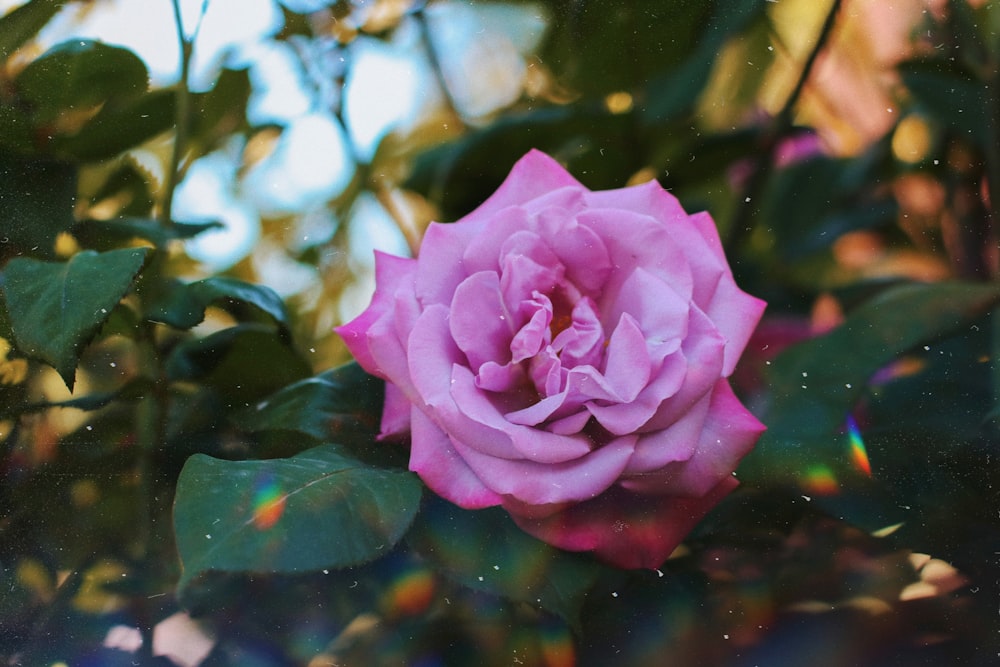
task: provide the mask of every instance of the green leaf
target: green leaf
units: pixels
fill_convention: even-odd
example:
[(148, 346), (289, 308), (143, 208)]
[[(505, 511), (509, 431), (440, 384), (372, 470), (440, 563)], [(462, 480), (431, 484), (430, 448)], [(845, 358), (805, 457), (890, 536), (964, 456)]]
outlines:
[(589, 95), (601, 95), (620, 90), (630, 90), (647, 83), (656, 75), (681, 62), (697, 43), (714, 4), (712, 0), (689, 0), (685, 2), (667, 3), (660, 0), (629, 0), (609, 4), (596, 0), (582, 0), (575, 2), (550, 3), (555, 16), (552, 25), (552, 34), (543, 57), (567, 84)]
[(47, 262), (26, 258), (15, 258), (8, 263), (3, 272), (2, 288), (18, 349), (25, 354), (39, 359), (53, 366), (72, 390), (76, 366), (81, 349), (96, 333), (131, 286), (142, 267), (148, 252), (146, 248), (130, 248), (100, 253), (84, 250), (65, 262)]
[(305, 361), (272, 326), (258, 324), (242, 324), (213, 333), (203, 338), (184, 341), (175, 347), (166, 361), (166, 373), (171, 380), (195, 381), (223, 392), (233, 400), (247, 405), (291, 383), (304, 379), (311, 374), (311, 369)]
[(140, 377), (129, 382), (119, 389), (96, 392), (70, 399), (55, 402), (45, 401), (34, 403), (25, 403), (17, 406), (11, 405), (0, 405), (0, 416), (5, 418), (16, 415), (43, 411), (53, 408), (71, 408), (83, 411), (95, 411), (105, 407), (117, 401), (136, 401), (143, 397), (152, 387), (151, 381), (147, 378)]
[(117, 99), (139, 96), (147, 90), (148, 74), (143, 61), (130, 50), (87, 40), (73, 40), (59, 44), (28, 65), (16, 79), (17, 89), (26, 100), (32, 103), (41, 119), (51, 119), (64, 110), (86, 108)]
[(899, 207), (893, 197), (874, 198), (866, 192), (877, 179), (877, 150), (865, 159), (839, 159), (815, 157), (782, 169), (771, 178), (762, 198), (759, 220), (766, 220), (773, 235), (775, 248), (783, 262), (791, 262), (830, 247), (837, 238), (850, 231), (894, 224)]
[(333, 440), (347, 444), (354, 444), (345, 440), (358, 440), (357, 444), (372, 443), (378, 428), (384, 397), (382, 381), (366, 373), (354, 362), (284, 387), (252, 408), (241, 413), (236, 420), (239, 427), (249, 432), (264, 431), (287, 431), (301, 433), (317, 440)]
[(990, 112), (988, 87), (960, 63), (943, 59), (911, 61), (901, 64), (899, 70), (902, 80), (919, 104), (929, 112), (937, 122), (967, 136), (985, 149), (993, 150), (989, 143)]
[(19, 48), (32, 37), (66, 4), (65, 0), (32, 0), (5, 15), (0, 21), (0, 61), (5, 61)]
[(203, 232), (224, 226), (219, 222), (201, 223), (175, 223), (166, 228), (158, 220), (146, 218), (122, 218), (114, 220), (87, 220), (75, 224), (71, 231), (75, 238), (85, 246), (99, 248), (115, 244), (122, 244), (137, 238), (146, 240), (158, 247), (163, 247), (173, 240), (191, 238)]
[(55, 149), (83, 161), (97, 161), (109, 159), (150, 139), (172, 127), (174, 120), (175, 93), (170, 90), (157, 90), (120, 105), (107, 105), (77, 133), (68, 137), (56, 137)]
[(77, 170), (72, 164), (51, 160), (20, 157), (0, 152), (0, 224), (0, 260), (10, 256), (30, 253), (37, 256), (50, 257), (54, 256), (54, 243), (59, 232), (66, 230), (73, 224), (73, 211), (77, 188)]
[[(424, 193), (439, 206), (445, 219), (454, 220), (475, 208), (503, 181), (513, 164), (532, 148), (538, 148), (564, 163), (571, 172), (580, 176), (583, 183), (594, 190), (621, 187), (625, 178), (646, 165), (641, 148), (633, 144), (634, 117), (630, 114), (612, 114), (602, 107), (587, 103), (562, 107), (548, 107), (525, 113), (507, 115), (483, 130), (468, 133), (457, 141), (440, 146), (421, 154), (405, 187)], [(629, 146), (630, 150), (617, 150), (623, 146)]]
[(239, 70), (223, 69), (214, 86), (209, 92), (193, 96), (192, 105), (194, 112), (190, 137), (192, 142), (198, 146), (198, 151), (202, 154), (208, 153), (216, 147), (219, 142), (246, 127), (245, 111), (251, 88), (248, 70)]
[(411, 546), (448, 576), (469, 587), (540, 607), (559, 615), (574, 625), (578, 625), (581, 606), (603, 568), (588, 556), (561, 551), (533, 538), (519, 529), (502, 509), (497, 508), (475, 511), (464, 510), (429, 493), (424, 507), (406, 538)]
[(901, 354), (961, 327), (990, 309), (1000, 300), (1000, 286), (954, 282), (912, 284), (890, 288), (849, 315), (843, 324), (828, 334), (797, 345), (782, 353), (772, 364), (770, 378), (773, 402), (765, 420), (768, 430), (739, 469), (740, 478), (754, 483), (795, 483), (817, 465), (831, 471), (839, 478), (857, 478), (859, 473), (851, 467), (845, 436), (841, 435), (845, 419), (863, 393), (870, 377)]
[(693, 107), (708, 81), (715, 62), (725, 43), (732, 35), (745, 29), (752, 20), (762, 15), (766, 2), (762, 0), (745, 0), (741, 2), (714, 2), (711, 18), (700, 35), (697, 44), (693, 46), (678, 65), (666, 73), (655, 76), (649, 87), (649, 102), (643, 107), (642, 116), (648, 121), (656, 121), (674, 117), (687, 112)]
[(176, 541), (184, 569), (178, 587), (182, 589), (198, 575), (210, 571), (287, 573), (355, 566), (387, 554), (410, 527), (419, 505), (422, 485), (412, 472), (372, 467), (343, 455), (337, 446), (326, 445), (311, 449), (291, 458), (259, 461), (226, 461), (199, 454), (192, 456), (185, 465), (178, 481), (174, 509)]
[(157, 301), (150, 305), (146, 316), (151, 320), (164, 323), (179, 329), (189, 329), (203, 321), (208, 305), (217, 305), (238, 316), (238, 306), (249, 306), (272, 319), (286, 332), (289, 324), (287, 311), (283, 302), (276, 292), (266, 286), (247, 283), (236, 279), (221, 277), (214, 277), (187, 284), (174, 282)]

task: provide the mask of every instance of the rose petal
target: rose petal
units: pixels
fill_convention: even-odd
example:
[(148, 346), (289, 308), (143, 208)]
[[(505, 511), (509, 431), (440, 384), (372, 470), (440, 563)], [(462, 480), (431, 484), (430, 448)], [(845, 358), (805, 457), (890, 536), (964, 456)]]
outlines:
[(376, 289), (369, 307), (350, 322), (334, 329), (342, 338), (353, 356), (366, 371), (384, 377), (377, 372), (377, 365), (372, 355), (368, 336), (368, 332), (373, 323), (391, 312), (396, 293), (403, 286), (411, 284), (416, 270), (416, 260), (399, 257), (375, 251)]
[[(525, 307), (534, 301), (533, 295), (538, 294), (549, 295), (563, 282), (564, 269), (556, 257), (543, 247), (544, 252), (549, 254), (547, 258), (542, 251), (534, 250), (535, 255), (512, 253), (505, 254), (501, 261), (500, 291), (504, 305), (509, 312), (514, 315), (513, 326), (521, 326), (530, 313), (530, 307), (526, 312)], [(536, 236), (530, 236), (541, 242)]]
[(755, 329), (766, 307), (766, 303), (743, 292), (731, 280), (723, 279), (720, 283), (711, 302), (705, 311), (706, 315), (713, 321), (719, 332), (726, 340), (722, 375), (726, 377), (730, 376)]
[[(599, 495), (615, 483), (633, 451), (636, 436), (623, 436), (574, 460), (557, 463), (542, 463), (526, 460), (508, 460), (484, 455), (478, 451), (457, 441), (452, 444), (480, 480), (490, 488), (503, 496), (510, 496), (523, 503), (541, 505), (588, 500)], [(548, 433), (552, 438), (567, 438)], [(546, 432), (534, 430), (537, 435)]]
[(604, 353), (604, 331), (596, 310), (596, 305), (590, 297), (583, 297), (573, 308), (570, 327), (559, 333), (552, 342), (552, 346), (559, 354), (561, 362), (568, 367), (583, 365), (599, 366)]
[(688, 332), (690, 302), (683, 298), (657, 277), (643, 268), (633, 269), (622, 283), (620, 292), (612, 303), (604, 305), (601, 310), (603, 321), (617, 323), (626, 314), (633, 319), (652, 345), (657, 346), (665, 344), (679, 346)]
[(660, 473), (623, 480), (622, 485), (632, 490), (647, 493), (661, 493), (668, 492), (672, 495), (698, 496), (707, 492), (720, 480), (730, 475), (736, 468), (739, 462), (752, 448), (765, 428), (742, 404), (734, 394), (727, 380), (719, 380), (712, 395), (711, 402), (703, 427), (697, 449), (688, 460), (665, 466)]
[(476, 387), (472, 373), (462, 366), (462, 354), (450, 337), (448, 327), (448, 308), (441, 305), (433, 305), (420, 315), (409, 338), (408, 354), (410, 374), (420, 407), (428, 414), (433, 416), (436, 423), (453, 438), (472, 443), (486, 454), (502, 457), (514, 457), (518, 454), (506, 434), (469, 418), (457, 407), (452, 395), (453, 368), (461, 368), (470, 376), (469, 385), (465, 390), (480, 395), (484, 393)]
[(609, 340), (606, 364), (603, 374), (622, 402), (632, 402), (650, 379), (651, 362), (644, 332), (634, 318), (629, 313), (623, 313)]
[(700, 399), (711, 392), (721, 375), (723, 363), (723, 351), (725, 342), (712, 323), (696, 306), (689, 311), (688, 332), (680, 350), (686, 365), (685, 376), (680, 388), (669, 400), (662, 402), (656, 412), (644, 426), (645, 432), (666, 428), (683, 418), (684, 414)]
[(526, 517), (518, 513), (522, 506), (504, 497), (503, 504), (517, 524), (526, 532), (549, 544), (571, 551), (592, 551), (600, 558), (620, 568), (659, 568), (696, 524), (726, 495), (737, 486), (736, 480), (730, 476), (723, 479), (704, 496), (693, 498), (666, 496), (644, 496), (616, 487), (592, 500), (562, 508), (545, 517)]
[(463, 266), (462, 259), (465, 249), (481, 230), (486, 221), (476, 224), (445, 224), (432, 222), (425, 231), (418, 255), (417, 268), (414, 280), (414, 290), (418, 300), (422, 306), (437, 304), (449, 304), (458, 285), (469, 275)]
[[(641, 267), (667, 285), (685, 302), (690, 300), (696, 288), (689, 264), (691, 250), (677, 241), (673, 234), (673, 227), (687, 227), (686, 218), (679, 219), (675, 225), (656, 218), (626, 210), (611, 208), (586, 210), (577, 215), (577, 221), (594, 231), (604, 242), (614, 269), (603, 288), (603, 297), (598, 301), (601, 311), (622, 292), (621, 284), (636, 268)], [(698, 246), (704, 245), (697, 234), (692, 229), (689, 234), (694, 237)]]
[(499, 277), (495, 272), (481, 271), (470, 276), (458, 285), (450, 305), (450, 331), (452, 338), (465, 355), (471, 367), (477, 369), (487, 362), (505, 363), (510, 360), (510, 343), (513, 331), (500, 301)]
[[(585, 436), (564, 436), (527, 426), (515, 424), (507, 420), (499, 407), (481, 392), (475, 389), (474, 379), (467, 369), (455, 365), (453, 369), (452, 397), (461, 414), (461, 418), (474, 421), (481, 428), (489, 429), (495, 432), (494, 438), (503, 437), (510, 443), (501, 458), (551, 464), (575, 460), (591, 452), (591, 444)], [(460, 436), (457, 431), (451, 431), (454, 418), (449, 417), (441, 424), (468, 446), (485, 454), (491, 453), (480, 442)]]
[[(516, 332), (511, 341), (509, 349), (511, 360), (516, 363), (535, 357), (549, 344), (551, 336), (550, 327), (552, 319), (552, 306), (547, 297), (539, 294), (529, 305), (533, 310), (522, 328)], [(529, 312), (527, 302), (521, 313)]]
[(661, 363), (652, 380), (643, 388), (635, 399), (627, 403), (606, 405), (588, 404), (587, 409), (605, 428), (614, 433), (652, 430), (649, 422), (665, 402), (672, 402), (679, 389), (683, 386), (689, 368), (682, 354), (678, 352), (670, 356)]
[(386, 383), (384, 405), (381, 420), (380, 432), (378, 436), (380, 440), (389, 439), (403, 435), (409, 431), (410, 425), (410, 416), (413, 405), (409, 398), (395, 385), (391, 383)]
[(626, 475), (641, 473), (657, 472), (670, 463), (689, 459), (697, 449), (705, 421), (711, 402), (712, 395), (707, 393), (685, 411), (680, 419), (663, 429), (644, 434), (640, 437), (633, 455), (626, 469)]
[(568, 280), (587, 294), (596, 297), (601, 293), (613, 267), (607, 248), (601, 237), (589, 228), (578, 223), (573, 214), (566, 210), (551, 208), (542, 211), (538, 217), (538, 226), (540, 233), (558, 257), (561, 264), (565, 267)]
[(412, 435), (409, 469), (417, 474), (437, 494), (466, 509), (479, 509), (500, 504), (502, 498), (483, 484), (455, 450), (448, 436), (429, 418), (417, 408), (413, 408), (411, 421)]
[(488, 362), (479, 367), (476, 377), (476, 385), (481, 389), (499, 393), (513, 390), (526, 381), (526, 376), (520, 364), (509, 363), (501, 365), (494, 362)]

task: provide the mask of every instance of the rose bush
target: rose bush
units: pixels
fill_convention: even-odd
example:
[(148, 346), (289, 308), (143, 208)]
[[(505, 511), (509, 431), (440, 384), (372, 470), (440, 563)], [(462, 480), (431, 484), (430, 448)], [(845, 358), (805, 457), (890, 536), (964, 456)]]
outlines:
[(611, 191), (590, 192), (547, 155), (533, 151), (520, 160), (499, 190), (473, 212), (454, 224), (431, 224), (415, 260), (379, 254), (376, 261), (376, 291), (370, 307), (338, 331), (361, 366), (387, 381), (381, 437), (411, 434), (410, 466), (436, 494), (468, 509), (502, 505), (522, 529), (548, 543), (567, 550), (590, 551), (618, 567), (658, 567), (707, 511), (738, 484), (732, 473), (764, 428), (734, 396), (727, 380), (762, 313), (765, 304), (736, 287), (712, 219), (705, 213), (690, 215), (657, 182)]

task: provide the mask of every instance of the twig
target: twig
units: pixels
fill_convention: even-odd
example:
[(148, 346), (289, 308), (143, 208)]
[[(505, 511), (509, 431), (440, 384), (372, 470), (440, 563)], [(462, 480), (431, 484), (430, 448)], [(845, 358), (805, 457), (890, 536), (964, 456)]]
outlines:
[(181, 71), (176, 96), (175, 125), (175, 137), (161, 212), (161, 222), (166, 228), (173, 225), (172, 212), (173, 196), (180, 179), (180, 167), (183, 156), (186, 151), (190, 127), (191, 105), (191, 96), (189, 88), (190, 66), (195, 43), (204, 17), (208, 7), (209, 0), (203, 0), (200, 14), (190, 38), (185, 33), (179, 0), (172, 0), (176, 28), (180, 50), (180, 61)]
[(758, 202), (773, 168), (775, 155), (780, 142), (792, 127), (794, 109), (810, 77), (818, 57), (829, 41), (843, 0), (833, 0), (815, 43), (806, 60), (795, 86), (779, 112), (775, 117), (766, 135), (763, 147), (754, 162), (749, 180), (740, 198), (748, 204), (739, 206), (726, 235), (725, 244), (727, 254), (733, 253), (749, 236), (753, 228), (753, 220), (756, 203), (750, 206), (749, 202)]

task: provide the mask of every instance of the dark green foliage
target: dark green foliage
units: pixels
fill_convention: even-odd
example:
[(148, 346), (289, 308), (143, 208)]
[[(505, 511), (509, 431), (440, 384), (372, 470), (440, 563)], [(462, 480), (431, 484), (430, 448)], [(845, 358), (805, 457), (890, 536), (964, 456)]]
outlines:
[(54, 366), (69, 388), (73, 387), (76, 367), (82, 346), (89, 342), (133, 283), (147, 256), (147, 249), (122, 249), (101, 253), (82, 251), (65, 262), (48, 262), (25, 258), (16, 258), (7, 263), (3, 271), (3, 292), (14, 335), (20, 351)]
[(36, 256), (48, 258), (54, 256), (54, 246), (57, 235), (73, 224), (72, 209), (77, 187), (77, 171), (75, 167), (62, 161), (44, 158), (29, 158), (7, 153), (0, 149), (0, 201), (4, 202), (0, 210), (0, 262), (16, 254), (30, 252)]
[(236, 571), (301, 572), (326, 568), (341, 568), (367, 562), (389, 551), (407, 530), (419, 506), (421, 485), (411, 472), (370, 467), (347, 456), (336, 446), (329, 445), (311, 449), (290, 459), (232, 462), (195, 454), (179, 477), (174, 516), (183, 570), (179, 585), (182, 589), (198, 575), (211, 570)]

